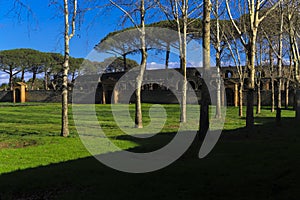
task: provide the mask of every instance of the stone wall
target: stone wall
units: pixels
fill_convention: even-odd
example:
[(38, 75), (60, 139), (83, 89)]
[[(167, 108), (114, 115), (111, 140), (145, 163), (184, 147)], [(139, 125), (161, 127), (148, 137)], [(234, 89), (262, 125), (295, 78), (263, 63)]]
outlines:
[(56, 91), (38, 90), (34, 90), (30, 91), (27, 91), (26, 94), (26, 102), (51, 102), (56, 103), (61, 102), (61, 91)]
[[(26, 102), (51, 102), (56, 103), (61, 102), (61, 92), (59, 91), (53, 91), (39, 90), (36, 90), (32, 91), (26, 91)], [(13, 102), (13, 98), (12, 93), (11, 91), (0, 91), (0, 102)], [(72, 95), (68, 95), (70, 96), (70, 100), (69, 100), (71, 103), (71, 99)]]
[[(154, 90), (150, 91), (146, 90), (142, 92), (142, 102), (147, 103), (162, 103), (160, 104), (169, 103), (178, 103), (176, 96), (169, 90)], [(61, 102), (61, 91), (54, 91), (37, 90), (33, 91), (26, 91), (26, 102), (42, 102), (57, 103)], [(76, 94), (76, 103), (102, 103), (102, 90), (97, 90), (96, 94), (88, 94), (83, 92)], [(261, 95), (262, 99), (262, 106), (271, 106), (271, 91), (262, 91)], [(12, 92), (8, 91), (0, 91), (0, 102), (12, 102)], [(124, 94), (121, 90), (118, 94), (118, 103), (128, 103)], [(234, 102), (233, 90), (231, 94), (227, 94), (227, 99), (228, 105), (233, 106)], [(290, 91), (289, 96), (289, 104), (290, 106), (294, 105), (294, 99), (295, 95), (293, 91)], [(109, 103), (111, 102), (110, 99), (112, 95), (112, 91), (107, 94), (106, 98), (106, 102)], [(285, 92), (282, 92), (282, 105), (285, 105)], [(72, 103), (72, 93), (73, 92), (69, 91), (69, 102)], [(135, 95), (133, 94), (130, 98), (130, 102), (134, 103), (135, 99)], [(247, 93), (245, 91), (243, 100), (244, 105), (246, 105), (246, 97)], [(201, 94), (199, 90), (196, 93), (199, 101), (201, 98)], [(189, 102), (190, 96), (188, 93), (187, 96), (188, 104)], [(254, 102), (256, 106), (256, 93), (254, 98)], [(194, 102), (197, 100), (193, 99), (191, 100)], [(215, 96), (215, 93), (211, 94)], [(178, 93), (179, 97), (181, 95)], [(276, 101), (276, 94), (275, 99)]]
[(0, 91), (0, 102), (12, 102), (13, 100), (13, 93), (10, 91)]

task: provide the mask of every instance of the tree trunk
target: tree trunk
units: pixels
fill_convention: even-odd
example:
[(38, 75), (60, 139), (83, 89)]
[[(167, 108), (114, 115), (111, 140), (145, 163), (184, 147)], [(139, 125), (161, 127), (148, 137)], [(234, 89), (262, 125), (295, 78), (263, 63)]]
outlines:
[(216, 115), (215, 117), (219, 119), (222, 117), (221, 114), (221, 78), (219, 78), (221, 77), (217, 78), (217, 96), (216, 100), (217, 98), (216, 107)]
[(260, 80), (258, 80), (257, 87), (257, 105), (256, 114), (260, 114), (261, 112), (261, 93), (260, 84)]
[[(210, 0), (204, 0), (203, 7), (204, 7), (203, 18), (203, 71), (203, 80), (204, 80), (208, 77), (209, 77), (210, 69), (210, 20), (211, 22), (210, 15), (212, 6)], [(201, 90), (201, 100), (200, 121), (200, 137), (204, 136), (204, 134), (206, 134), (209, 129), (209, 94), (207, 86), (205, 82), (206, 81), (203, 81), (202, 87)]]
[(216, 84), (217, 82), (216, 95), (216, 115), (215, 117), (219, 119), (221, 118), (221, 75), (220, 71), (221, 67), (221, 51), (220, 42), (221, 44), (220, 36), (220, 32), (219, 13), (219, 0), (216, 0), (215, 5), (216, 24), (216, 42), (214, 46), (216, 51), (216, 61), (217, 73), (217, 77)]
[(256, 49), (255, 44), (255, 40), (251, 41), (253, 42), (250, 42), (250, 49), (248, 49), (248, 54), (247, 52), (248, 58), (248, 63), (249, 75), (248, 73), (249, 78), (249, 82), (247, 96), (247, 108), (246, 115), (247, 113), (246, 120), (246, 126), (247, 128), (251, 128), (254, 127), (254, 115), (253, 111), (254, 99), (255, 81), (255, 66), (254, 68), (255, 62), (255, 55)]
[(68, 90), (67, 86), (68, 82), (68, 75), (69, 65), (70, 49), (69, 44), (70, 40), (69, 33), (69, 26), (70, 28), (69, 21), (69, 9), (68, 0), (64, 0), (64, 15), (65, 23), (64, 42), (64, 62), (62, 67), (63, 71), (62, 79), (62, 117), (61, 119), (62, 123), (61, 132), (61, 136), (65, 137), (69, 136), (68, 117)]
[(243, 90), (244, 82), (242, 81), (240, 81), (239, 94), (239, 116), (242, 117), (243, 115)]
[(10, 68), (9, 77), (9, 81), (10, 91), (13, 91), (14, 84), (13, 81), (13, 71), (11, 66)]
[(271, 82), (271, 102), (272, 100), (271, 105), (271, 112), (275, 112), (275, 91), (274, 80), (272, 77)]
[(286, 82), (285, 95), (285, 109), (288, 109), (289, 105), (289, 82), (291, 81), (287, 80)]
[(123, 59), (124, 71), (128, 71), (127, 66), (127, 64), (126, 53), (123, 54)]
[(25, 82), (25, 70), (23, 68), (21, 75), (21, 82)]
[(146, 68), (147, 56), (146, 48), (146, 44), (145, 21), (145, 4), (144, 0), (141, 0), (141, 34), (140, 38), (141, 46), (141, 51), (142, 55), (141, 66), (139, 73), (136, 79), (136, 99), (135, 120), (135, 124), (136, 128), (143, 128), (142, 118), (142, 114), (141, 95), (141, 89), (144, 73)]
[(276, 115), (276, 119), (277, 123), (280, 123), (281, 119), (281, 115), (282, 99), (281, 91), (282, 85), (282, 67), (283, 41), (283, 29), (284, 17), (282, 3), (280, 5), (281, 18), (280, 16), (280, 28), (279, 41), (279, 45), (278, 60), (278, 87), (277, 104)]
[(33, 72), (32, 82), (31, 89), (32, 90), (34, 90), (34, 88), (36, 77), (36, 72)]
[(170, 51), (170, 43), (167, 43), (166, 52), (165, 68), (166, 69), (168, 69), (169, 65)]
[(44, 90), (48, 90), (48, 75), (46, 71), (45, 70), (44, 77)]
[(181, 49), (181, 69), (183, 77), (182, 94), (181, 105), (181, 109), (180, 122), (185, 123), (186, 123), (186, 112), (187, 94), (187, 73), (186, 69), (187, 63), (186, 58), (187, 60), (187, 33), (188, 17), (187, 13), (188, 7), (187, 2), (183, 2), (182, 14), (183, 22), (183, 34), (182, 32), (183, 37), (181, 41), (182, 42)]
[(254, 105), (253, 107), (254, 93), (254, 89), (249, 88), (247, 94), (247, 103), (246, 120), (246, 127), (248, 128), (252, 128), (254, 125), (254, 116), (253, 109)]

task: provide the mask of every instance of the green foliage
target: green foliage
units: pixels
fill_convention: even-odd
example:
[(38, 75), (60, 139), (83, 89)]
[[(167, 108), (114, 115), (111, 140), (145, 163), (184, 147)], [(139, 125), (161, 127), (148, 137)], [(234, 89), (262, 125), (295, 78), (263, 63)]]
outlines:
[[(61, 54), (57, 53), (52, 53), (42, 52), (32, 49), (14, 49), (8, 50), (0, 51), (0, 69), (4, 72), (9, 74), (12, 80), (14, 76), (15, 76), (22, 71), (28, 73), (32, 73), (32, 77), (30, 85), (32, 85), (31, 89), (35, 83), (37, 74), (43, 73), (47, 76), (52, 76), (52, 81), (59, 82), (59, 79), (64, 58)], [(78, 71), (83, 60), (82, 58), (76, 58), (70, 57), (70, 73), (75, 79), (75, 75), (78, 74)]]
[(106, 68), (106, 72), (118, 72), (127, 71), (135, 67), (139, 66), (137, 62), (133, 60), (129, 59), (126, 59), (125, 63), (124, 60), (124, 59), (120, 57), (116, 58), (113, 57), (106, 59), (104, 62), (108, 63), (108, 66)]

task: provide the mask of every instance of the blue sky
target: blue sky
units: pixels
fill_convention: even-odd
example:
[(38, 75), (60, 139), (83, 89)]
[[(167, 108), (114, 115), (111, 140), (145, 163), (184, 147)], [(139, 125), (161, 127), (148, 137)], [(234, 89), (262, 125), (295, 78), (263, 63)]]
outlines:
[[(0, 0), (0, 35), (1, 41), (0, 46), (0, 50), (19, 48), (30, 48), (48, 52), (63, 52), (63, 44), (62, 35), (64, 27), (64, 22), (59, 9), (55, 5), (49, 6), (49, 0), (24, 0), (25, 3), (30, 6), (32, 13), (28, 16), (24, 8), (22, 11), (20, 20), (14, 12), (9, 12), (13, 7), (13, 0)], [(71, 42), (71, 55), (74, 57), (85, 57), (102, 38), (111, 31), (117, 30), (119, 19), (117, 10), (113, 10), (104, 14), (103, 10), (98, 17), (100, 10), (95, 10), (86, 14), (82, 23), (76, 35)]]
[[(14, 7), (13, 0), (0, 0), (0, 36), (1, 40), (0, 45), (0, 50), (3, 50), (19, 48), (30, 48), (45, 52), (56, 52), (63, 53), (63, 37), (64, 23), (62, 10), (60, 10), (58, 6), (53, 5), (49, 6), (50, 0), (22, 0), (25, 4), (29, 6), (32, 12), (28, 15), (26, 9), (19, 10), (18, 8), (10, 12), (9, 11)], [(76, 35), (71, 41), (70, 48), (71, 56), (76, 57), (87, 57), (97, 43), (109, 33), (124, 28), (120, 26), (123, 13), (116, 8), (109, 8), (100, 10), (98, 9), (85, 13), (84, 17), (79, 29), (77, 29)], [(199, 51), (201, 44), (194, 43), (191, 47), (193, 49), (189, 51), (194, 53), (189, 55), (191, 61), (187, 66), (199, 66), (201, 62), (201, 57)], [(164, 53), (160, 55), (154, 54), (149, 55), (147, 68), (158, 68), (163, 66), (164, 62)], [(170, 66), (178, 67), (179, 58), (176, 54), (171, 57)], [(155, 16), (148, 17), (147, 22), (151, 23), (160, 19), (164, 19), (156, 14)], [(8, 76), (0, 72), (0, 83), (7, 82)], [(136, 59), (139, 63), (139, 56), (133, 57), (128, 58)], [(104, 0), (99, 2), (103, 4), (109, 2)], [(124, 25), (127, 26), (131, 26), (133, 25), (129, 22)], [(27, 74), (27, 80), (32, 75)], [(197, 53), (196, 54), (194, 48), (198, 48)], [(21, 13), (20, 17), (15, 13)], [(63, 0), (58, 0), (61, 4)]]

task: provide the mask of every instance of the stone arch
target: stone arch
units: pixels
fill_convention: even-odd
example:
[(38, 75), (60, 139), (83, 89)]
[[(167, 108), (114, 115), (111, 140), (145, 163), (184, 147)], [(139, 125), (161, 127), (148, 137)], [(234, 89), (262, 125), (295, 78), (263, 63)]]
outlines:
[(226, 88), (225, 90), (226, 94), (227, 104), (229, 106), (233, 106), (234, 104), (234, 92), (232, 88)]
[(160, 85), (156, 83), (153, 83), (152, 87), (154, 91), (155, 90), (159, 90), (160, 89)]
[(20, 103), (21, 101), (21, 90), (18, 88), (16, 88), (15, 91), (15, 101), (16, 103)]

